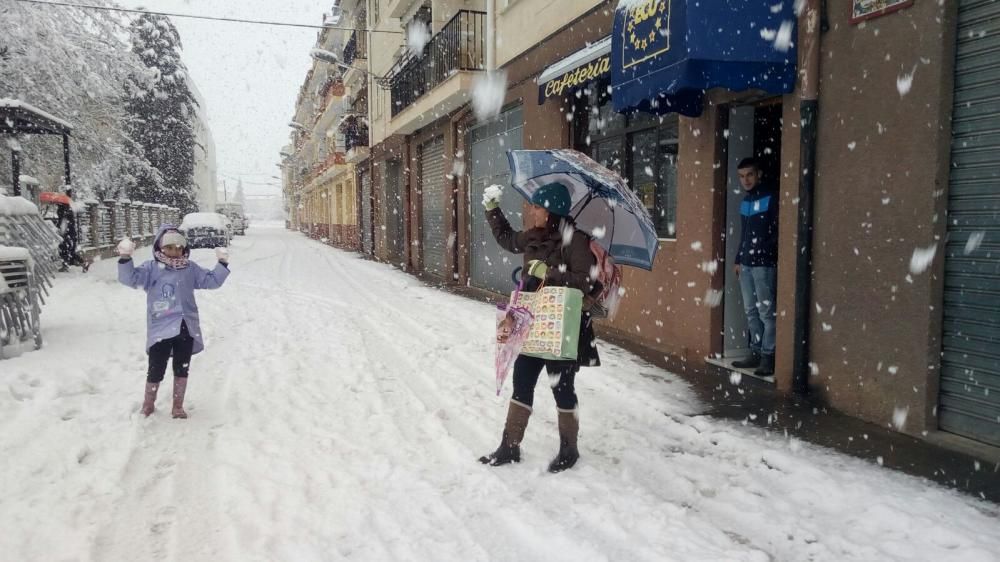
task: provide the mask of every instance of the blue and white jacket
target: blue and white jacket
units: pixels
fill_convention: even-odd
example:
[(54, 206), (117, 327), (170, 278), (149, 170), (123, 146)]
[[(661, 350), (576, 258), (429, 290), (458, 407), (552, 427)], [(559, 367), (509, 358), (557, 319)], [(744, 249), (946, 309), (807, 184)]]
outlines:
[(774, 188), (760, 183), (756, 188), (746, 193), (741, 204), (741, 235), (739, 251), (735, 259), (736, 264), (751, 267), (776, 267), (778, 250), (778, 205), (779, 194)]

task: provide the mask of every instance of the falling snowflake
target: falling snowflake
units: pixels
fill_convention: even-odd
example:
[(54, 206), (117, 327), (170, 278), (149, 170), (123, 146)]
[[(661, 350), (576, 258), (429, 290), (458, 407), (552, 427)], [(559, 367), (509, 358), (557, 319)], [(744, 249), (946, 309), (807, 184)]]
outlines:
[(892, 420), (892, 424), (895, 429), (899, 431), (902, 431), (904, 427), (907, 420), (909, 407), (895, 407), (894, 410)]
[(506, 73), (502, 71), (496, 71), (477, 76), (473, 86), (473, 106), (477, 119), (484, 121), (499, 115), (502, 108), (507, 89)]
[(910, 73), (904, 73), (898, 76), (896, 81), (897, 89), (901, 97), (905, 96), (910, 92), (915, 72), (917, 67), (915, 65)]
[(926, 248), (915, 248), (910, 263), (910, 272), (915, 275), (923, 273), (929, 267), (933, 260), (936, 253), (936, 243)]
[(985, 235), (985, 231), (977, 231), (972, 233), (966, 243), (964, 250), (964, 255), (968, 255), (974, 252), (981, 244), (983, 240)]
[(708, 289), (706, 293), (703, 301), (705, 305), (711, 308), (714, 308), (718, 306), (722, 303), (724, 292), (719, 290), (712, 289)]
[(430, 31), (426, 23), (415, 19), (407, 26), (407, 46), (411, 54), (416, 57), (422, 56), (425, 47), (431, 38)]
[(790, 48), (792, 44), (792, 39), (794, 27), (792, 20), (785, 20), (781, 25), (774, 41), (774, 49), (781, 52), (787, 52)]

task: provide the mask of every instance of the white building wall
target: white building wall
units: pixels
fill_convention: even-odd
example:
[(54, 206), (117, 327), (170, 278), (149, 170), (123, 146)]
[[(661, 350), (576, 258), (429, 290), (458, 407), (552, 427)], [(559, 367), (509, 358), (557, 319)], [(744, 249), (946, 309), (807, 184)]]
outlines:
[(193, 125), (195, 132), (195, 158), (193, 179), (198, 191), (197, 202), (201, 211), (214, 211), (217, 199), (217, 166), (214, 140), (208, 125), (207, 109), (203, 97), (189, 76), (189, 86), (198, 104), (194, 119)]

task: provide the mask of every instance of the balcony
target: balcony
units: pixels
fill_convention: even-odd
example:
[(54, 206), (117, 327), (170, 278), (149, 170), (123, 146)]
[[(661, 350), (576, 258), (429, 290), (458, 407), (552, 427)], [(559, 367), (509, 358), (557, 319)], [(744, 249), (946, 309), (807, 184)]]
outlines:
[(316, 164), (304, 174), (303, 181), (304, 185), (308, 187), (319, 183), (337, 175), (343, 170), (339, 169), (346, 164), (344, 152), (336, 151), (328, 154), (325, 160)]
[[(407, 61), (391, 77), (392, 118), (399, 116), (433, 90), (446, 82), (454, 82), (442, 92), (444, 107), (437, 107), (440, 113), (454, 109), (464, 103), (471, 85), (471, 72), (485, 70), (485, 13), (464, 10), (458, 12), (426, 45), (421, 56)], [(405, 129), (410, 129), (408, 125), (401, 125)], [(401, 129), (397, 132), (411, 132)], [(457, 76), (457, 80), (450, 80)]]
[(347, 163), (356, 163), (362, 161), (368, 157), (369, 151), (369, 142), (368, 127), (362, 117), (352, 116), (347, 118), (341, 126), (341, 131), (344, 135), (346, 152), (345, 159)]
[(313, 125), (314, 135), (318, 138), (322, 139), (331, 129), (335, 129), (340, 120), (343, 116), (351, 111), (350, 97), (346, 95), (345, 88), (341, 87), (338, 95), (327, 97), (325, 103), (318, 115)]
[(365, 31), (354, 30), (344, 47), (342, 61), (346, 65), (352, 65), (355, 61), (362, 62), (367, 59), (367, 39)]

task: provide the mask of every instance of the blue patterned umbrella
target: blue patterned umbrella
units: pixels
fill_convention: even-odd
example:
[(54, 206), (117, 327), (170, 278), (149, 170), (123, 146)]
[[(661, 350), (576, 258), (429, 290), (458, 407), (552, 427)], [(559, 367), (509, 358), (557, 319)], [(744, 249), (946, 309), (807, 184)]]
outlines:
[(569, 149), (550, 150), (507, 150), (512, 176), (511, 185), (528, 200), (540, 186), (559, 181), (569, 189), (572, 200), (571, 215), (582, 230), (592, 234), (595, 238), (619, 264), (651, 270), (658, 246), (658, 240), (653, 222), (645, 206), (621, 177), (580, 152)]

